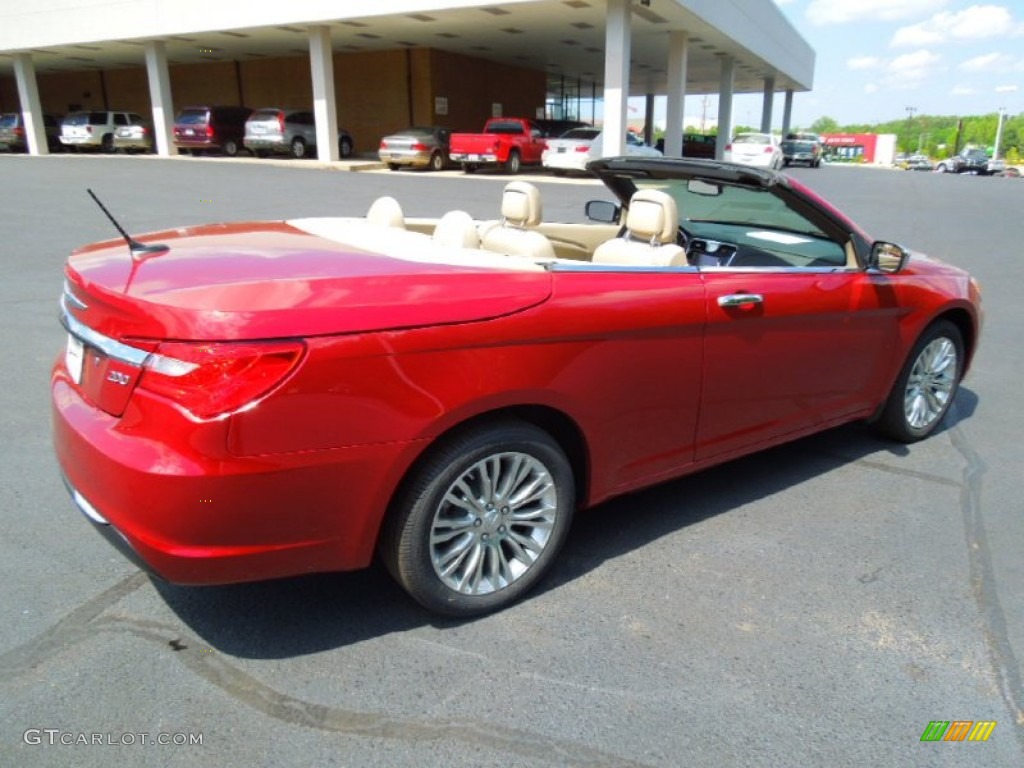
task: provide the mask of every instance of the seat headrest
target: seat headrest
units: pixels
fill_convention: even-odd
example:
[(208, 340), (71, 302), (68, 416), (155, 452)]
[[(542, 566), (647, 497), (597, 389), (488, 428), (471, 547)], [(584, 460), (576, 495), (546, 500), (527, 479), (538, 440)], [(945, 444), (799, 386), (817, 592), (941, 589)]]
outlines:
[(672, 243), (676, 240), (679, 223), (676, 201), (668, 194), (659, 190), (646, 189), (635, 192), (630, 201), (626, 222), (626, 227), (631, 237), (645, 241), (653, 240), (660, 243)]
[(446, 213), (440, 218), (432, 235), (433, 240), (438, 243), (449, 247), (475, 249), (480, 248), (480, 239), (476, 224), (468, 212), (460, 210), (454, 210)]
[(404, 215), (401, 206), (395, 198), (388, 196), (384, 196), (375, 200), (368, 211), (366, 218), (368, 222), (382, 226), (405, 229)]
[(519, 181), (515, 181), (507, 184), (504, 189), (501, 207), (501, 216), (509, 225), (517, 227), (534, 227), (542, 222), (542, 208), (539, 190), (531, 184)]

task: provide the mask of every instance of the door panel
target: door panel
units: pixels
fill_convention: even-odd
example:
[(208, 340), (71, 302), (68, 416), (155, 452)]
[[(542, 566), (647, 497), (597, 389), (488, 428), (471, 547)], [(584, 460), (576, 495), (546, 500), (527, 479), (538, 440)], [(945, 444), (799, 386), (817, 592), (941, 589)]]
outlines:
[(872, 277), (856, 270), (845, 271), (726, 269), (705, 271), (708, 319), (705, 355), (705, 373), (696, 454), (697, 460), (744, 450), (816, 424), (873, 408), (880, 373), (889, 364), (900, 311), (891, 292), (883, 290)]

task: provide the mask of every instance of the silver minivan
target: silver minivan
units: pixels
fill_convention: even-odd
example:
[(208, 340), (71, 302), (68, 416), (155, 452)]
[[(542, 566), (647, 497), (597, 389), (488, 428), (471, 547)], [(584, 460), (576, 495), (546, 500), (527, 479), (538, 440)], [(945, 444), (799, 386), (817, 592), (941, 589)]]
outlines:
[[(262, 108), (253, 112), (246, 122), (243, 145), (258, 157), (264, 157), (270, 154), (290, 154), (296, 158), (308, 157), (316, 150), (316, 132), (313, 112), (307, 110), (268, 108)], [(341, 157), (350, 157), (353, 150), (353, 142), (348, 133), (342, 130), (339, 134), (339, 152)]]

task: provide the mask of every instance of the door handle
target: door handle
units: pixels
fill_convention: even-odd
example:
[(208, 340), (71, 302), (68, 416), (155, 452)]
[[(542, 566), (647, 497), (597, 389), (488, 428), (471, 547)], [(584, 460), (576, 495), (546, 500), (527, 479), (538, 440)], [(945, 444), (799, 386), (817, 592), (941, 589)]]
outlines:
[(719, 306), (724, 308), (733, 307), (738, 307), (763, 303), (764, 298), (761, 294), (745, 293), (724, 295), (717, 298), (717, 302)]

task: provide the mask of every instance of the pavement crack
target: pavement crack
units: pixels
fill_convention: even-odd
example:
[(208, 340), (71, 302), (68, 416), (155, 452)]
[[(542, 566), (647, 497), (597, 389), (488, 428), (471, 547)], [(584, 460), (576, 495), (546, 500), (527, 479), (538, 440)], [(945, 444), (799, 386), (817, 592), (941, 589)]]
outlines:
[(43, 663), (67, 648), (77, 644), (94, 633), (93, 622), (112, 606), (148, 582), (148, 577), (143, 572), (135, 572), (84, 603), (33, 639), (0, 655), (0, 680), (11, 680)]
[[(984, 523), (982, 503), (983, 478), (987, 468), (982, 458), (971, 444), (963, 428), (958, 424), (949, 431), (953, 447), (965, 460), (960, 498), (967, 549), (970, 587), (983, 620), (983, 632), (1000, 694), (1018, 725), (1024, 722), (1024, 690), (1020, 670), (1009, 636), (1004, 613), (998, 595), (998, 586)], [(1013, 731), (1020, 745), (1024, 750), (1024, 729), (1014, 726)]]
[(11, 680), (27, 673), (65, 650), (94, 637), (99, 632), (126, 633), (155, 644), (167, 655), (241, 704), (285, 723), (330, 732), (369, 738), (381, 738), (409, 742), (457, 741), (473, 747), (502, 751), (515, 755), (532, 765), (546, 764), (592, 768), (652, 768), (649, 764), (640, 763), (574, 742), (514, 728), (497, 723), (461, 718), (418, 719), (371, 712), (363, 712), (309, 702), (276, 690), (233, 664), (221, 653), (204, 651), (208, 645), (174, 625), (108, 611), (118, 602), (148, 582), (148, 577), (140, 572), (127, 577), (81, 605), (35, 638), (0, 655), (0, 681)]

